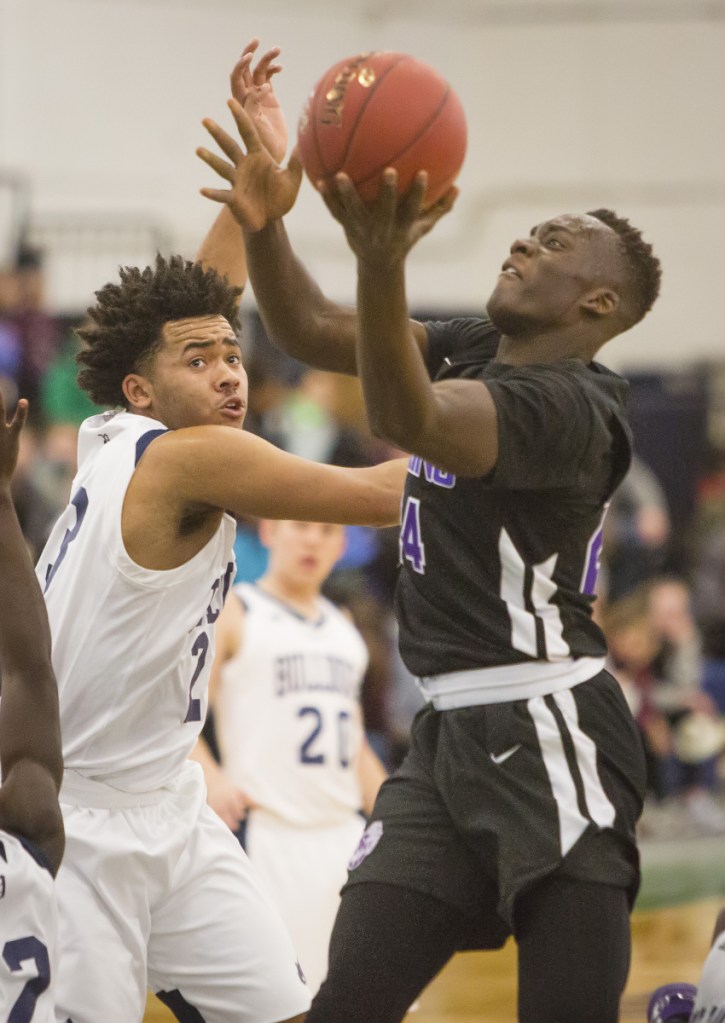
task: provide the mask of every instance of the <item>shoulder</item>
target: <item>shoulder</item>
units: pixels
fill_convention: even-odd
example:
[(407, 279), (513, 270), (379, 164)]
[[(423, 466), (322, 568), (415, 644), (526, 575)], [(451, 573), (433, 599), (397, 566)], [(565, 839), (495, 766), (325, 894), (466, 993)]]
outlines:
[(459, 317), (443, 321), (427, 321), (423, 323), (428, 339), (426, 362), (430, 375), (435, 376), (445, 361), (459, 361), (460, 359), (486, 361), (494, 357), (498, 346), (500, 335), (487, 315), (477, 317)]

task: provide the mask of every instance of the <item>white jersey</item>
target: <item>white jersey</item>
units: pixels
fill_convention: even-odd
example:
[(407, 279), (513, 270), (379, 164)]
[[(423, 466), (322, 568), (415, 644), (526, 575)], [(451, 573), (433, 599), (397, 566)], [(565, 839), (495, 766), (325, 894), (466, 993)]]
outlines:
[(359, 692), (368, 660), (367, 649), (356, 627), (332, 604), (323, 598), (318, 599), (319, 616), (311, 621), (254, 585), (242, 584), (234, 588), (235, 599), (241, 599), (246, 609), (243, 644), (237, 656), (224, 664), (215, 709), (215, 723), (223, 765), (233, 781), (259, 805), (286, 822), (303, 827), (319, 827), (347, 819), (362, 807), (357, 765), (363, 734)]
[(35, 856), (33, 847), (8, 832), (0, 830), (0, 1021), (15, 1020), (24, 1023), (51, 1023), (54, 1019), (54, 1000), (52, 986), (55, 970), (57, 915), (54, 882), (50, 872)]
[(126, 491), (138, 462), (149, 443), (166, 429), (160, 422), (136, 414), (111, 412), (90, 417), (81, 425), (78, 447), (78, 472), (72, 487), (70, 503), (56, 524), (39, 561), (36, 573), (44, 590), (52, 635), (53, 664), (59, 687), (63, 755), (66, 769), (126, 791), (141, 792), (165, 786), (179, 771), (196, 741), (206, 713), (208, 675), (213, 655), (214, 625), (233, 574), (234, 519), (227, 515), (206, 546), (185, 564), (165, 572), (142, 568), (128, 556), (122, 540), (121, 517)]

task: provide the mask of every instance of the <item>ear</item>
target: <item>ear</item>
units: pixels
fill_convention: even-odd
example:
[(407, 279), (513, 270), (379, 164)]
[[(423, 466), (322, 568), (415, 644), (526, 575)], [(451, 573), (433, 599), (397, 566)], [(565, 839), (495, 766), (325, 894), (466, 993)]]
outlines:
[(132, 409), (141, 410), (147, 410), (151, 407), (153, 399), (153, 388), (151, 383), (148, 378), (139, 374), (133, 373), (127, 375), (122, 382), (122, 390), (127, 401)]
[(610, 315), (618, 310), (620, 303), (620, 297), (618, 293), (611, 288), (602, 287), (587, 293), (582, 303), (585, 311), (594, 316), (601, 317)]

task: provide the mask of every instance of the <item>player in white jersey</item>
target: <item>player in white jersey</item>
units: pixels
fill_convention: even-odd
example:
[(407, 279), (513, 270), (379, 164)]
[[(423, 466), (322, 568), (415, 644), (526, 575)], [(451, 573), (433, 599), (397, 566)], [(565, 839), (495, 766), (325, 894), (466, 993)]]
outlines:
[(53, 880), (63, 855), (63, 825), (58, 803), (62, 767), (57, 692), (50, 657), (50, 635), (45, 608), (12, 501), (10, 481), (17, 459), (19, 434), (27, 414), (27, 402), (21, 401), (10, 424), (6, 423), (5, 407), (0, 391), (0, 671), (2, 678), (2, 697), (0, 701), (0, 766), (3, 772), (0, 793), (0, 1021), (12, 1023), (50, 1023), (55, 1018), (53, 993), (56, 963), (56, 904)]
[(270, 554), (268, 569), (256, 585), (242, 584), (234, 588), (217, 623), (217, 649), (210, 690), (222, 763), (219, 767), (201, 738), (195, 756), (205, 768), (210, 804), (239, 835), (250, 859), (290, 929), (311, 992), (317, 991), (327, 971), (327, 949), (348, 861), (365, 827), (361, 811), (369, 812), (386, 772), (365, 738), (359, 694), (369, 655), (361, 635), (347, 616), (321, 595), (320, 588), (344, 550), (344, 529), (339, 525), (293, 521), (262, 521), (259, 533)]
[(58, 878), (61, 959), (56, 1017), (79, 1023), (132, 1023), (143, 1015), (147, 984), (181, 1017), (213, 1023), (273, 1023), (302, 1015), (309, 1001), (286, 930), (259, 888), (239, 845), (206, 804), (202, 769), (187, 760), (204, 720), (216, 621), (233, 573), (234, 522), (229, 514), (382, 524), (398, 521), (403, 462), (353, 470), (306, 462), (241, 431), (248, 395), (236, 331), (238, 290), (198, 263), (158, 257), (155, 268), (121, 270), (121, 282), (101, 288), (84, 329), (79, 381), (97, 403), (124, 409), (95, 416), (83, 423), (79, 437), (79, 465), (68, 506), (53, 531), (38, 564), (52, 631), (66, 766), (62, 793), (67, 841), (65, 861)]

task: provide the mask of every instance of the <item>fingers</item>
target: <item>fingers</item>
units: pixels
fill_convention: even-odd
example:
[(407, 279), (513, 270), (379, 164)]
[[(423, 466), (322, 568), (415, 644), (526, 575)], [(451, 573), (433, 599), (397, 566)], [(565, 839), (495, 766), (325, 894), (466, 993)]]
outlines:
[(206, 117), (202, 122), (203, 125), (221, 149), (235, 166), (241, 162), (244, 154), (233, 138), (212, 119)]
[(218, 156), (203, 147), (199, 147), (196, 151), (196, 155), (212, 168), (218, 174), (226, 180), (233, 184), (235, 168), (227, 163)]
[[(241, 104), (235, 98), (231, 98), (228, 102), (228, 106), (231, 111), (238, 129), (240, 136), (245, 144), (248, 154), (263, 149), (262, 144), (257, 133), (252, 120), (248, 115)], [(232, 160), (233, 158), (230, 153), (225, 149), (224, 150)]]
[(203, 187), (199, 190), (201, 195), (215, 202), (223, 204), (227, 204), (232, 194), (230, 190), (216, 190)]
[[(27, 399), (20, 399), (17, 404), (14, 416), (10, 423), (11, 432), (17, 436), (19, 435), (23, 428), (27, 419), (29, 404)], [(4, 407), (3, 409), (3, 419), (4, 417)]]
[(273, 63), (281, 52), (280, 47), (276, 46), (266, 52), (259, 60), (252, 73), (252, 77), (254, 84), (258, 86), (268, 82), (273, 75), (279, 73), (282, 69), (282, 65)]

